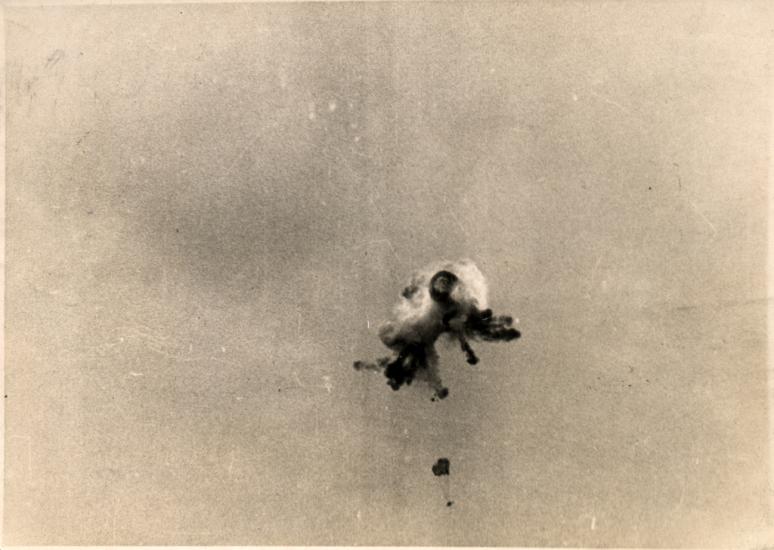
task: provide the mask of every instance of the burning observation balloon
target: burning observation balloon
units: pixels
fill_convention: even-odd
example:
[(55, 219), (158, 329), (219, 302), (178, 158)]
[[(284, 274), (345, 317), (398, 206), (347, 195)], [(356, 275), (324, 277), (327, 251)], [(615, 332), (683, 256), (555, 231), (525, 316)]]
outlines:
[(513, 320), (511, 316), (494, 316), (492, 310), (488, 308), (486, 281), (477, 266), (470, 259), (456, 262), (436, 264), (415, 273), (402, 292), (400, 300), (394, 308), (393, 319), (380, 327), (379, 336), (382, 342), (394, 352), (394, 356), (381, 358), (375, 362), (357, 361), (353, 364), (356, 370), (370, 370), (383, 372), (393, 390), (397, 390), (404, 384), (409, 385), (415, 378), (428, 382), (438, 398), (443, 399), (448, 395), (448, 390), (442, 383), (438, 368), (439, 357), (434, 344), (443, 334), (458, 342), (469, 364), (474, 365), (479, 360), (470, 345), (469, 340), (498, 341), (510, 341), (519, 337), (521, 332), (511, 327)]

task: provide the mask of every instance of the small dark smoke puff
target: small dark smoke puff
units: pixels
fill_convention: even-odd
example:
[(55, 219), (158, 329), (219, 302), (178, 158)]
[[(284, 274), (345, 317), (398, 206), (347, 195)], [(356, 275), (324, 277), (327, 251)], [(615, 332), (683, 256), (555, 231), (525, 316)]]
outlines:
[[(424, 375), (432, 385), (437, 377), (437, 364), (438, 358), (434, 348), (419, 344), (406, 343), (400, 349), (394, 359), (386, 357), (378, 359), (375, 363), (356, 361), (353, 366), (357, 370), (370, 370), (383, 372), (387, 379), (387, 383), (393, 390), (397, 390), (404, 385), (410, 385), (418, 375)], [(448, 394), (448, 388), (435, 386), (437, 398), (444, 399)]]
[(435, 476), (448, 476), (450, 473), (450, 463), (449, 459), (445, 458), (439, 458), (436, 463), (432, 467), (432, 471)]
[(379, 331), (381, 341), (396, 354), (393, 358), (385, 357), (373, 363), (360, 361), (354, 363), (354, 369), (382, 371), (386, 377), (391, 388), (395, 391), (404, 385), (410, 385), (415, 378), (423, 378), (434, 388), (436, 397), (443, 399), (448, 395), (448, 389), (443, 386), (438, 368), (438, 355), (435, 349), (435, 343), (442, 334), (449, 334), (458, 340), (469, 364), (477, 364), (478, 358), (467, 340), (498, 341), (509, 341), (520, 337), (520, 332), (510, 326), (514, 320), (509, 316), (494, 316), (491, 309), (479, 309), (486, 306), (486, 282), (478, 269), (472, 262), (464, 261), (451, 264), (447, 264), (442, 268), (417, 273), (401, 294), (402, 298), (395, 310), (395, 320), (387, 323)]
[(500, 316), (494, 317), (491, 309), (487, 309), (482, 311), (475, 311), (470, 313), (465, 322), (465, 331), (474, 338), (486, 341), (510, 341), (520, 337), (520, 332), (510, 326), (513, 321), (512, 316)]
[(401, 350), (395, 360), (387, 364), (384, 372), (390, 386), (394, 390), (398, 390), (403, 384), (410, 385), (414, 379), (419, 369), (426, 368), (428, 360), (427, 353), (428, 350), (423, 346), (414, 344), (407, 344)]

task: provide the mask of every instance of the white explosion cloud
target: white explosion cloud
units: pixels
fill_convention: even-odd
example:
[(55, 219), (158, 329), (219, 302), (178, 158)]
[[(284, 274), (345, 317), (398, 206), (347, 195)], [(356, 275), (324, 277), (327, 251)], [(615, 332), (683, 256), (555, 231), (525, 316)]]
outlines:
[(498, 341), (508, 341), (518, 338), (521, 334), (515, 329), (511, 328), (512, 320), (511, 316), (494, 316), (488, 306), (488, 290), (485, 278), (476, 265), (469, 259), (455, 262), (439, 262), (413, 274), (393, 312), (393, 319), (380, 326), (379, 335), (382, 342), (395, 353), (394, 357), (383, 357), (375, 362), (355, 361), (354, 369), (382, 371), (388, 379), (388, 383), (395, 391), (405, 384), (409, 385), (415, 379), (426, 380), (435, 391), (435, 395), (442, 399), (448, 395), (448, 389), (443, 385), (438, 368), (439, 359), (435, 346), (436, 341), (444, 334), (459, 343), (469, 364), (477, 364), (478, 358), (470, 345), (469, 340)]

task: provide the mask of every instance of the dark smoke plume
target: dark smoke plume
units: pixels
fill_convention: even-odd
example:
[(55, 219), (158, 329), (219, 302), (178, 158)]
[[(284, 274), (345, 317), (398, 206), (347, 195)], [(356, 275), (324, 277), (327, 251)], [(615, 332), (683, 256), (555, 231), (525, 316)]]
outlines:
[(464, 260), (459, 262), (439, 264), (414, 274), (394, 310), (394, 320), (385, 323), (379, 330), (379, 336), (383, 343), (396, 354), (391, 357), (383, 357), (374, 362), (355, 361), (354, 368), (358, 370), (373, 370), (383, 372), (392, 390), (397, 390), (404, 385), (410, 385), (415, 378), (427, 381), (435, 391), (435, 395), (442, 400), (448, 395), (448, 389), (443, 386), (438, 369), (439, 358), (434, 344), (443, 335), (448, 335), (458, 342), (469, 364), (476, 365), (478, 359), (469, 341), (510, 341), (519, 337), (521, 332), (511, 327), (513, 320), (511, 316), (494, 316), (492, 310), (487, 308), (487, 287), (484, 277), (472, 261)]
[(445, 458), (439, 458), (436, 462), (432, 467), (432, 471), (435, 476), (448, 476), (450, 471), (450, 463), (449, 459)]

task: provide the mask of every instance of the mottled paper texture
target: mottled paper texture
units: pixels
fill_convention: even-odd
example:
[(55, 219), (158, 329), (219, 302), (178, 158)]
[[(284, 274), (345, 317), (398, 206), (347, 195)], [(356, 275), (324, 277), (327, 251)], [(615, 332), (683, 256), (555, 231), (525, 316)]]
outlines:
[[(416, 545), (649, 547), (722, 546), (754, 548), (768, 531), (768, 488), (766, 279), (771, 10), (766, 2), (332, 3), (5, 6), (6, 238), (4, 545)], [(382, 376), (353, 370), (353, 361), (384, 354), (377, 333), (415, 268), (470, 257), (489, 281), (492, 308), (512, 315), (519, 341), (475, 348), (482, 361), (471, 367), (457, 348), (438, 346), (447, 399), (432, 402), (426, 385), (391, 391)], [(432, 467), (443, 457), (449, 473), (438, 477)]]

